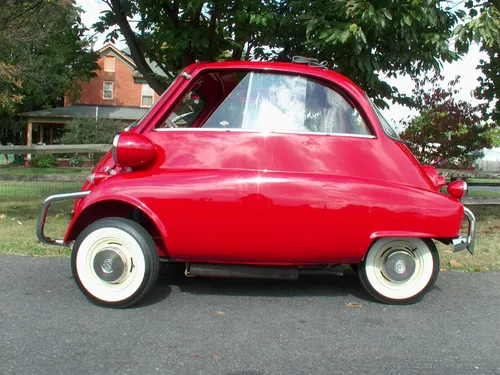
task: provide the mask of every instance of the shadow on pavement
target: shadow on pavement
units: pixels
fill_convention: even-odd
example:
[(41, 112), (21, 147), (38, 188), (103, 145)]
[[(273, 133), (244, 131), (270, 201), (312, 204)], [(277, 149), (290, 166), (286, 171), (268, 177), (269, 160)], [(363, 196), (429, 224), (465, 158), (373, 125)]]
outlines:
[(170, 286), (168, 285), (158, 283), (153, 286), (151, 290), (145, 296), (142, 301), (140, 301), (137, 307), (144, 307), (156, 304), (164, 300), (171, 294), (172, 290)]
[(355, 273), (347, 272), (342, 276), (300, 276), (298, 280), (275, 280), (253, 279), (215, 278), (202, 277), (190, 278), (184, 277), (181, 282), (176, 283), (179, 287), (181, 293), (189, 293), (199, 295), (255, 296), (256, 297), (289, 297), (344, 296), (351, 295), (357, 298), (367, 301), (374, 301), (370, 295), (364, 291)]

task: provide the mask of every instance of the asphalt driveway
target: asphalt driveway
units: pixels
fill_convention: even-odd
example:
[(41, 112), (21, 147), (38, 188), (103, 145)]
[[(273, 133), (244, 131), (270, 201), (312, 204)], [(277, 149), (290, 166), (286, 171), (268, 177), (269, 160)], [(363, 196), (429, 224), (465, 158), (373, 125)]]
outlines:
[[(441, 273), (435, 288), (421, 303), (410, 306), (387, 306), (372, 301), (363, 291), (353, 275), (333, 277), (310, 277), (296, 282), (190, 279), (182, 284), (173, 286), (158, 284), (142, 306), (125, 310), (113, 310), (96, 307), (88, 302), (78, 290), (71, 277), (68, 259), (40, 259), (0, 255), (0, 374), (204, 374), (233, 375), (306, 374), (500, 374), (500, 273), (492, 272), (479, 274)], [(349, 303), (362, 304), (359, 308), (348, 307)]]

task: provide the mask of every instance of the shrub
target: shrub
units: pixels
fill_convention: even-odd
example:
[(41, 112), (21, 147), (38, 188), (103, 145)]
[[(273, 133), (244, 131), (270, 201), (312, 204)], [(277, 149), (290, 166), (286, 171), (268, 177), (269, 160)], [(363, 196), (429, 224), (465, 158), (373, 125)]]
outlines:
[(78, 154), (75, 154), (70, 158), (69, 162), (69, 166), (72, 167), (79, 167), (80, 165), (80, 156)]
[(57, 165), (57, 161), (55, 156), (50, 154), (46, 154), (44, 155), (39, 155), (32, 159), (32, 166), (38, 168), (47, 168), (54, 167)]
[[(67, 123), (65, 127), (65, 131), (61, 139), (62, 144), (110, 144), (117, 133), (123, 130), (125, 126), (120, 121), (107, 118), (97, 118), (99, 119), (84, 117), (77, 117)], [(89, 153), (88, 156), (94, 165), (100, 160), (103, 155), (102, 153)], [(70, 166), (79, 166), (80, 158), (76, 155), (72, 155), (70, 161)]]
[(94, 118), (82, 117), (77, 117), (70, 121), (66, 124), (64, 133), (60, 141), (64, 144), (110, 144), (115, 134), (121, 131), (125, 126), (119, 121), (106, 118), (100, 118), (96, 120)]

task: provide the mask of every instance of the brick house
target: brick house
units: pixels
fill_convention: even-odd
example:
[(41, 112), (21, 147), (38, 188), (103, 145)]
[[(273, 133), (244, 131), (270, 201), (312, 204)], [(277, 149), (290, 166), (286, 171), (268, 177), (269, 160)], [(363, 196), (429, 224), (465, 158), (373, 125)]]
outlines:
[[(78, 116), (93, 117), (107, 117), (121, 121), (125, 126), (140, 118), (159, 97), (149, 86), (142, 75), (137, 71), (136, 66), (128, 53), (128, 49), (119, 50), (113, 44), (107, 44), (98, 51), (99, 56), (97, 63), (101, 69), (96, 71), (96, 77), (91, 78), (88, 82), (77, 82), (81, 87), (79, 99), (75, 100), (68, 95), (64, 96), (64, 106), (50, 109), (22, 113), (18, 114), (27, 121), (26, 132), (26, 144), (40, 143), (51, 144), (57, 143), (66, 123), (73, 118)], [(155, 73), (163, 75), (165, 74), (153, 63), (146, 59)]]
[(126, 54), (127, 50), (120, 51), (110, 44), (107, 44), (99, 50), (99, 55), (98, 64), (101, 70), (96, 72), (98, 76), (93, 78), (88, 82), (80, 82), (81, 88), (80, 99), (71, 103), (71, 99), (66, 95), (64, 105), (76, 104), (106, 106), (135, 107), (149, 108), (159, 97), (149, 86), (141, 74), (137, 72), (135, 64), (130, 57)]

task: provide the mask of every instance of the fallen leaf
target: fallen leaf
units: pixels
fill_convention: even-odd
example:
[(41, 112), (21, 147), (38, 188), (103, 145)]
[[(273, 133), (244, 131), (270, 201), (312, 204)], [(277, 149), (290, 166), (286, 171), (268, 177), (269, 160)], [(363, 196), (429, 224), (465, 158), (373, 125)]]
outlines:
[(0, 217), (1, 220), (5, 219), (7, 216), (5, 214), (1, 214)]
[(193, 358), (197, 358), (200, 356), (198, 354), (194, 354), (193, 357)]
[(212, 357), (212, 359), (217, 360), (217, 355), (213, 354)]
[(448, 270), (446, 269), (440, 269), (440, 272), (448, 272)]
[(17, 221), (19, 225), (23, 225), (23, 223), (19, 221)]
[(65, 214), (60, 213), (55, 215), (56, 219), (64, 218), (65, 216)]
[(346, 305), (350, 308), (360, 308), (362, 305), (363, 304), (353, 303), (349, 303)]
[(450, 266), (455, 269), (458, 269), (463, 267), (463, 265), (457, 261), (453, 259), (449, 261)]
[(224, 312), (220, 311), (217, 311), (216, 314), (217, 316), (221, 316), (224, 315)]

